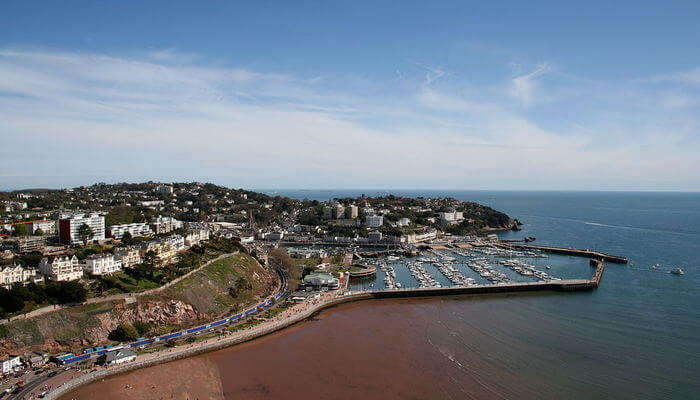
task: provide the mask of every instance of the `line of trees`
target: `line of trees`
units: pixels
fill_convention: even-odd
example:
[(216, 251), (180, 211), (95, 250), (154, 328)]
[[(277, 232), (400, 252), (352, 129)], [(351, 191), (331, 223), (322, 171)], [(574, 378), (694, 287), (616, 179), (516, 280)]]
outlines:
[(50, 282), (44, 285), (40, 285), (31, 283), (26, 286), (20, 283), (15, 283), (10, 289), (0, 288), (0, 317), (5, 318), (10, 315), (20, 312), (28, 305), (60, 304), (81, 303), (87, 299), (87, 290), (80, 281), (62, 281), (60, 282)]

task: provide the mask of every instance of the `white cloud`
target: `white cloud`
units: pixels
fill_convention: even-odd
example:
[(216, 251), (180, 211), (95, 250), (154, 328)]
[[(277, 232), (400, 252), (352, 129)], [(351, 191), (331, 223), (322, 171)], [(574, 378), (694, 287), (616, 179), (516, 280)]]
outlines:
[[(542, 121), (508, 100), (513, 95), (523, 104), (537, 109), (536, 96), (556, 88), (535, 85), (536, 78), (552, 70), (547, 63), (539, 65), (530, 73), (494, 86), (464, 80), (442, 68), (427, 68), (428, 75), (388, 82), (313, 76), (304, 78), (290, 73), (262, 73), (247, 69), (213, 66), (198, 57), (181, 57), (174, 49), (129, 57), (15, 50), (0, 50), (0, 140), (0, 186), (19, 185), (61, 186), (70, 177), (80, 176), (82, 185), (96, 180), (148, 178), (209, 180), (235, 186), (280, 187), (490, 188), (586, 188), (594, 181), (603, 189), (628, 181), (629, 188), (639, 188), (646, 180), (666, 181), (669, 187), (686, 188), (697, 183), (697, 143), (688, 142), (688, 133), (697, 127), (697, 119), (685, 120), (682, 114), (673, 122), (646, 112), (644, 121), (631, 126), (595, 114), (555, 128), (550, 120)], [(561, 95), (562, 111), (571, 105)], [(672, 133), (674, 141), (662, 139)], [(514, 87), (503, 91), (509, 81)]]
[(551, 66), (546, 63), (542, 63), (537, 66), (535, 70), (527, 74), (521, 75), (516, 77), (511, 80), (511, 90), (510, 92), (511, 96), (518, 100), (523, 106), (530, 106), (534, 100), (534, 92), (537, 86), (536, 78), (545, 74), (551, 70)]

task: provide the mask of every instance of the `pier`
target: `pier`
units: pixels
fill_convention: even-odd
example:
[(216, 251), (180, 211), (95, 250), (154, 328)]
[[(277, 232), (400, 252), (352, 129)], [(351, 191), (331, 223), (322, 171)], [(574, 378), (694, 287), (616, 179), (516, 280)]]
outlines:
[(546, 246), (527, 244), (523, 244), (508, 242), (510, 243), (501, 243), (500, 246), (515, 249), (520, 249), (537, 250), (550, 253), (560, 254), (583, 257), (619, 264), (625, 264), (628, 262), (627, 258), (619, 256), (611, 255), (593, 250), (585, 249), (565, 248), (550, 246)]

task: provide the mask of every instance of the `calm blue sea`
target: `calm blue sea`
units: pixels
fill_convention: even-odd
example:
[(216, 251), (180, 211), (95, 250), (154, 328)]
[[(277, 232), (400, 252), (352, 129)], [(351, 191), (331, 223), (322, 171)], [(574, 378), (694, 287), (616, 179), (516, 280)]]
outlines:
[[(546, 296), (516, 296), (482, 301), (478, 304), (472, 300), (453, 300), (446, 306), (453, 318), (439, 323), (455, 337), (464, 336), (457, 343), (445, 335), (441, 349), (463, 364), (476, 354), (494, 369), (527, 381), (545, 398), (700, 398), (700, 205), (700, 193), (444, 191), (391, 191), (395, 195), (413, 196), (451, 196), (461, 200), (474, 201), (502, 211), (524, 223), (523, 231), (502, 233), (502, 238), (511, 239), (533, 236), (538, 239), (535, 243), (595, 249), (629, 258), (629, 265), (608, 264), (600, 289), (588, 293)], [(387, 194), (387, 191), (283, 191), (266, 193), (325, 201), (333, 197)], [(666, 272), (673, 268), (682, 268), (686, 274), (680, 277)], [(481, 321), (474, 310), (482, 310), (489, 315)], [(460, 352), (465, 343), (470, 343), (470, 354)], [(484, 335), (475, 337), (476, 329)]]

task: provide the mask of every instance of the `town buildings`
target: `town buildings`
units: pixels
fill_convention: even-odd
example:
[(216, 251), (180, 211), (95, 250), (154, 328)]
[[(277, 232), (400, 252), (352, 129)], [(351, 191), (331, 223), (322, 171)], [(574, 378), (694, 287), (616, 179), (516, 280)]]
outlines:
[(163, 206), (165, 203), (164, 201), (160, 200), (147, 200), (145, 201), (139, 201), (138, 204), (142, 206), (147, 207)]
[(173, 187), (169, 185), (161, 185), (156, 188), (156, 190), (157, 192), (163, 194), (169, 195), (173, 194)]
[(379, 227), (383, 225), (383, 216), (371, 215), (367, 215), (365, 218), (365, 224), (369, 227)]
[(460, 222), (464, 219), (463, 216), (463, 212), (453, 211), (448, 212), (440, 212), (438, 215), (441, 225), (452, 225), (456, 224)]
[(438, 231), (433, 228), (429, 228), (421, 232), (417, 232), (401, 236), (401, 241), (409, 244), (414, 243), (422, 242), (436, 239), (438, 235)]
[(9, 212), (16, 211), (25, 209), (29, 208), (26, 202), (7, 201), (3, 202), (3, 204), (5, 212)]
[(113, 237), (111, 238), (121, 239), (127, 231), (132, 237), (149, 236), (154, 234), (151, 228), (147, 223), (130, 223), (132, 224), (113, 225), (107, 228), (107, 237)]
[(84, 271), (92, 275), (106, 275), (121, 271), (122, 267), (121, 262), (115, 259), (114, 255), (106, 253), (102, 254), (94, 254), (89, 256), (84, 260), (83, 267)]
[(410, 220), (407, 218), (402, 218), (398, 220), (396, 226), (400, 227), (404, 227), (409, 225), (410, 224)]
[(373, 231), (368, 234), (368, 241), (371, 242), (379, 242), (382, 240), (383, 236), (381, 232), (377, 231)]
[(171, 217), (166, 217), (158, 216), (151, 221), (151, 225), (156, 234), (161, 234), (170, 232), (174, 230), (179, 229), (183, 227), (183, 223)]
[(87, 213), (83, 214), (62, 215), (59, 221), (59, 239), (62, 243), (71, 244), (78, 244), (83, 243), (83, 238), (80, 237), (79, 230), (83, 223), (91, 228), (93, 235), (87, 239), (87, 242), (98, 241), (105, 241), (105, 219), (103, 215), (99, 213)]
[(36, 270), (32, 268), (25, 268), (18, 264), (0, 267), (0, 286), (2, 286), (9, 289), (14, 283), (27, 283), (31, 282), (38, 283), (43, 281), (43, 277), (37, 274)]
[(187, 232), (184, 237), (184, 242), (187, 247), (190, 247), (198, 244), (204, 241), (209, 239), (210, 235), (209, 230), (205, 229), (195, 229)]
[(38, 236), (29, 236), (25, 237), (20, 237), (14, 238), (8, 242), (12, 245), (13, 250), (14, 250), (18, 253), (41, 252), (45, 246), (45, 238)]
[(351, 219), (356, 219), (358, 216), (358, 208), (356, 205), (352, 204), (348, 206), (347, 206), (345, 211), (346, 213), (346, 218)]
[(148, 251), (153, 251), (161, 261), (166, 261), (171, 259), (180, 251), (185, 249), (185, 241), (183, 236), (179, 235), (172, 235), (168, 237), (149, 241), (141, 244), (140, 249), (142, 259)]
[(83, 274), (83, 270), (77, 258), (74, 254), (73, 256), (59, 256), (51, 258), (43, 258), (39, 265), (39, 271), (47, 276), (51, 279), (57, 281), (68, 281), (82, 278)]
[(15, 368), (21, 366), (21, 360), (19, 356), (11, 355), (7, 355), (0, 358), (0, 363), (2, 370), (2, 374), (8, 374), (14, 371)]
[(33, 221), (28, 223), (27, 225), (29, 233), (34, 234), (40, 229), (44, 235), (54, 235), (58, 232), (56, 221), (48, 220), (43, 220), (41, 221)]
[(137, 356), (135, 352), (127, 348), (119, 349), (107, 352), (98, 358), (97, 363), (105, 365), (112, 365), (121, 364), (127, 362), (133, 361)]
[(129, 268), (133, 266), (142, 262), (141, 256), (138, 247), (132, 246), (115, 249), (114, 254), (115, 261), (121, 262), (121, 268)]

